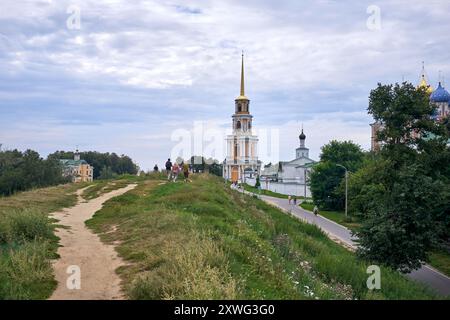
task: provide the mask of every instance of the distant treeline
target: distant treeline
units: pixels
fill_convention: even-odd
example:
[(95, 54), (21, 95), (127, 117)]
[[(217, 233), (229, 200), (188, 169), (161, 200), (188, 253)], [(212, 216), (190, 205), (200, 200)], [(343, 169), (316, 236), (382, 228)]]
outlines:
[[(94, 151), (90, 151), (86, 152), (81, 152), (80, 157), (94, 167), (93, 176), (94, 179), (103, 178), (111, 178), (115, 175), (128, 174), (137, 174), (139, 169), (137, 165), (133, 162), (131, 158), (125, 155), (120, 156), (115, 153), (102, 153)], [(48, 156), (48, 159), (74, 159), (74, 152), (57, 151)]]
[(43, 187), (68, 182), (67, 178), (63, 178), (61, 172), (61, 167), (58, 160), (52, 159), (42, 159), (38, 153), (32, 150), (27, 150), (23, 152), (16, 150), (9, 150), (7, 151), (0, 151), (0, 195), (10, 195), (18, 191), (22, 191), (38, 187)]
[[(5, 151), (0, 151), (0, 195), (10, 195), (16, 192), (28, 190), (34, 188), (43, 187), (65, 183), (70, 181), (70, 177), (63, 178), (62, 173), (62, 168), (59, 159), (74, 159), (74, 152), (58, 151), (48, 156), (47, 159), (43, 159), (36, 151), (31, 150), (27, 150), (23, 152), (16, 150), (7, 150)], [(117, 175), (124, 174), (137, 174), (138, 170), (138, 166), (127, 156), (123, 155), (119, 156), (114, 153), (102, 153), (90, 151), (81, 153), (81, 158), (94, 167), (93, 175), (94, 179), (101, 178), (112, 178)]]

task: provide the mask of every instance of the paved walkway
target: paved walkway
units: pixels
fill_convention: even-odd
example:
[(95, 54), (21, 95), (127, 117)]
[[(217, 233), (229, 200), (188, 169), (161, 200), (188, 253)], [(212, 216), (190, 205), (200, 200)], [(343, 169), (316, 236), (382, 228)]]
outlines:
[[(289, 205), (288, 200), (262, 195), (258, 196), (259, 197), (266, 202), (270, 203), (288, 212), (302, 220), (316, 225), (331, 237), (338, 240), (348, 247), (355, 249), (357, 244), (349, 229), (330, 220), (324, 217), (319, 215), (316, 217), (312, 212), (305, 210), (298, 206)], [(433, 289), (441, 295), (450, 296), (450, 278), (442, 273), (425, 264), (419, 269), (407, 274), (408, 277), (425, 284)]]

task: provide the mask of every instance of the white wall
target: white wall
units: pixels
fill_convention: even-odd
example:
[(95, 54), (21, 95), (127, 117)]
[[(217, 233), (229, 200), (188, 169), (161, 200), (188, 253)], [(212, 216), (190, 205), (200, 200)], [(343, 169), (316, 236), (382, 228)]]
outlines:
[[(282, 194), (289, 195), (304, 196), (304, 184), (290, 183), (286, 183), (268, 182), (266, 185), (266, 181), (261, 181), (261, 189), (268, 190)], [(256, 180), (254, 179), (246, 178), (246, 183), (254, 187)], [(308, 186), (306, 186), (306, 196), (311, 198), (311, 193)]]

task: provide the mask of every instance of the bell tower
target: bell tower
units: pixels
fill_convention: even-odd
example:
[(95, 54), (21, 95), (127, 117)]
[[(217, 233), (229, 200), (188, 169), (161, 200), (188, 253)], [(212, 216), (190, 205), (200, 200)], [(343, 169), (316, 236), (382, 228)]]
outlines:
[(232, 135), (227, 135), (227, 156), (224, 162), (223, 171), (223, 177), (234, 182), (238, 181), (245, 182), (245, 175), (254, 177), (259, 174), (260, 166), (257, 156), (257, 146), (258, 138), (252, 134), (252, 121), (253, 117), (250, 113), (249, 107), (250, 101), (245, 94), (244, 67), (244, 56), (242, 53), (240, 84), (240, 94), (235, 100), (234, 114), (232, 116)]
[(252, 125), (252, 116), (249, 111), (249, 107), (250, 101), (245, 95), (244, 72), (244, 56), (242, 53), (241, 69), (241, 73), (240, 94), (235, 100), (235, 112), (233, 116), (232, 115), (233, 121), (233, 132), (237, 134), (247, 133), (245, 132), (251, 133)]

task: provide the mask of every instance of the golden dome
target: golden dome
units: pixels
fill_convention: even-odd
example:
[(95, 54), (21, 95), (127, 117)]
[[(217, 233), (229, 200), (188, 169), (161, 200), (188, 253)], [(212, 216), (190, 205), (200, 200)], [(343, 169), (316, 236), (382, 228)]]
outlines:
[(431, 94), (433, 91), (433, 89), (427, 82), (424, 75), (422, 75), (421, 80), (418, 86), (418, 88), (424, 88), (427, 93)]
[(431, 94), (433, 92), (433, 88), (427, 82), (426, 78), (426, 74), (425, 70), (424, 61), (422, 61), (422, 66), (421, 77), (418, 87), (417, 85), (418, 90), (420, 88), (426, 89), (424, 90), (429, 94)]

